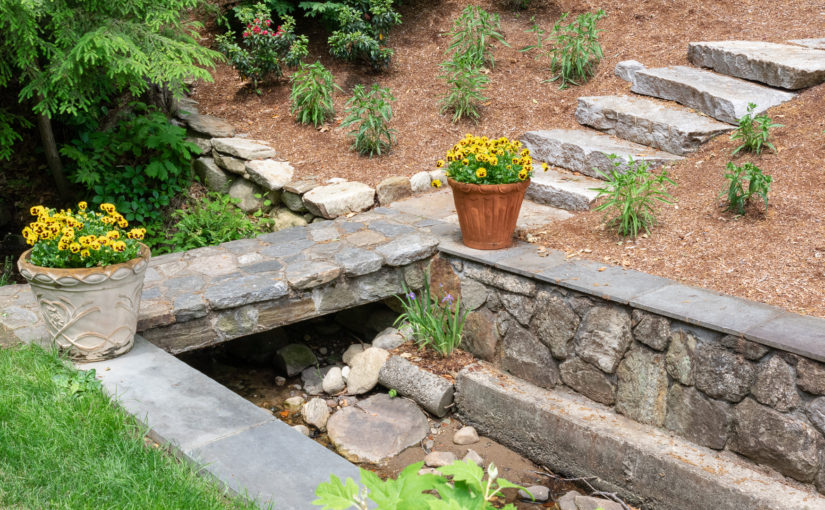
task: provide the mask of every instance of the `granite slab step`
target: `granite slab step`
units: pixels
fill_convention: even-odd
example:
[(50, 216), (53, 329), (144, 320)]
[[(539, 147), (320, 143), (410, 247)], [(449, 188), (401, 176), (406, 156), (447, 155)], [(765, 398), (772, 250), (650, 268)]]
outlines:
[(810, 39), (803, 39), (789, 40), (788, 42), (798, 45), (803, 46), (810, 48), (816, 49), (825, 50), (825, 38), (814, 38)]
[(720, 121), (736, 124), (739, 118), (746, 114), (748, 104), (753, 103), (757, 105), (755, 112), (758, 114), (795, 97), (794, 93), (783, 91), (705, 70), (684, 66), (671, 66), (669, 67), (646, 69), (637, 71), (631, 90), (636, 93), (674, 101), (702, 112)]
[(235, 493), (251, 497), (264, 508), (271, 503), (279, 510), (303, 510), (311, 508), (316, 486), (334, 474), (344, 480), (347, 476), (359, 481), (360, 475), (357, 467), (311, 439), (304, 436), (265, 410), (256, 406), (212, 379), (138, 336), (132, 350), (123, 356), (110, 360), (78, 365), (81, 370), (95, 369), (98, 378), (107, 392), (117, 399), (119, 405), (150, 428), (149, 435), (154, 440), (170, 445), (180, 456), (204, 467), (204, 471)]
[(729, 124), (720, 122), (691, 110), (677, 105), (667, 105), (646, 98), (630, 96), (591, 96), (578, 98), (578, 106), (576, 112), (576, 120), (580, 123), (621, 138), (679, 155), (685, 155), (695, 151), (698, 147), (712, 138), (733, 129)]
[(622, 163), (620, 169), (626, 170), (626, 164), (631, 158), (635, 161), (645, 161), (653, 168), (683, 159), (682, 157), (596, 131), (580, 129), (556, 129), (526, 132), (520, 139), (530, 150), (533, 158), (547, 163), (592, 177), (601, 178), (597, 170), (606, 173), (616, 168), (608, 156), (616, 155)]
[(551, 168), (544, 172), (539, 165), (534, 165), (534, 173), (526, 193), (527, 197), (534, 202), (572, 211), (585, 211), (590, 209), (599, 194), (591, 189), (604, 185), (603, 181), (580, 175), (575, 175), (571, 173), (558, 171)]
[(720, 73), (791, 90), (796, 90), (816, 85), (825, 81), (825, 51), (786, 44), (781, 44), (759, 41), (731, 40), (733, 41), (695, 42), (689, 44), (688, 58), (695, 65), (712, 69)]

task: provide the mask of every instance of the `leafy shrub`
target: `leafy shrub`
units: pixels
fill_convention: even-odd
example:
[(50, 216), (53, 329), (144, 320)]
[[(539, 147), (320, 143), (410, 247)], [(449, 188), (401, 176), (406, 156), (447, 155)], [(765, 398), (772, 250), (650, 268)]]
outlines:
[(405, 294), (403, 298), (398, 298), (404, 311), (395, 322), (396, 325), (406, 321), (412, 326), (415, 339), (421, 349), (429, 347), (445, 357), (450, 355), (454, 349), (460, 345), (464, 323), (468, 311), (460, 312), (460, 298), (456, 299), (452, 295), (448, 294), (438, 302), (437, 298), (431, 295), (428, 282), (418, 295), (405, 288)]
[(291, 108), (291, 113), (296, 114), (296, 119), (303, 124), (311, 123), (317, 127), (324, 123), (326, 119), (334, 115), (333, 98), (334, 89), (342, 90), (335, 84), (332, 74), (319, 62), (310, 65), (302, 64), (297, 72), (291, 76), (292, 89), (290, 94)]
[(441, 114), (452, 111), (453, 115), (452, 122), (457, 122), (463, 118), (468, 117), (476, 121), (480, 118), (480, 107), (488, 99), (482, 94), (490, 79), (482, 71), (481, 67), (467, 64), (466, 60), (452, 60), (441, 64), (444, 73), (438, 77), (444, 79), (449, 87), (447, 92), (441, 100)]
[(480, 7), (469, 5), (464, 8), (459, 16), (455, 21), (449, 35), (451, 40), (447, 52), (453, 54), (453, 61), (465, 61), (467, 66), (480, 67), (488, 63), (494, 68), (494, 61), (491, 51), (491, 46), (494, 41), (509, 47), (504, 38), (499, 32), (500, 28), (500, 19), (498, 15), (488, 13)]
[(753, 112), (757, 105), (753, 103), (748, 103), (747, 112), (738, 122), (738, 128), (731, 133), (731, 140), (741, 140), (742, 144), (733, 151), (732, 156), (742, 150), (760, 155), (764, 145), (776, 152), (775, 147), (768, 141), (770, 134), (770, 129), (784, 126), (780, 124), (773, 123), (770, 117), (765, 112), (753, 118)]
[(303, 35), (298, 36), (294, 33), (295, 21), (291, 16), (283, 15), (283, 24), (274, 29), (266, 5), (259, 3), (251, 7), (242, 6), (235, 9), (236, 15), (245, 27), (242, 36), (242, 46), (237, 43), (233, 33), (227, 32), (216, 37), (218, 48), (228, 59), (239, 73), (242, 80), (251, 79), (256, 93), (261, 94), (258, 84), (270, 76), (282, 76), (284, 66), (296, 67), (308, 53), (307, 47), (308, 39)]
[[(462, 510), (492, 510), (496, 508), (491, 501), (501, 497), (501, 490), (507, 488), (524, 489), (498, 476), (498, 470), (492, 463), (488, 466), (486, 476), (483, 468), (470, 461), (455, 461), (450, 465), (437, 468), (441, 475), (427, 474), (418, 474), (424, 462), (408, 465), (396, 479), (381, 480), (375, 473), (361, 468), (361, 481), (367, 487), (360, 492), (358, 485), (349, 477), (344, 485), (336, 475), (331, 475), (330, 482), (321, 483), (316, 489), (317, 499), (312, 503), (326, 510), (345, 510), (351, 508), (367, 510), (370, 500), (381, 510), (421, 509)], [(503, 510), (515, 510), (515, 505), (507, 504)], [(452, 484), (445, 478), (452, 477)]]
[(395, 142), (395, 130), (388, 126), (392, 116), (392, 110), (389, 102), (396, 100), (388, 88), (373, 84), (369, 92), (360, 84), (353, 87), (353, 94), (347, 105), (345, 112), (347, 115), (342, 123), (342, 127), (354, 127), (348, 134), (354, 138), (352, 148), (362, 154), (372, 156), (389, 150)]
[(82, 185), (93, 195), (90, 201), (96, 206), (105, 203), (112, 203), (129, 222), (135, 221), (147, 225), (162, 220), (164, 208), (170, 205), (171, 199), (189, 184), (192, 154), (200, 154), (200, 149), (195, 145), (186, 141), (186, 130), (171, 124), (163, 114), (141, 103), (133, 103), (133, 113), (120, 120), (113, 129), (105, 131), (81, 131), (78, 138), (60, 148), (60, 153), (74, 163), (68, 168), (70, 180)]
[[(556, 74), (549, 81), (561, 80), (560, 89), (567, 88), (569, 84), (578, 85), (587, 81), (595, 73), (595, 68), (603, 57), (603, 51), (598, 41), (598, 33), (602, 31), (596, 28), (597, 21), (607, 16), (602, 9), (595, 13), (583, 13), (568, 25), (562, 25), (570, 13), (564, 13), (560, 19), (556, 22), (549, 36), (544, 38), (545, 31), (536, 25), (528, 31), (535, 33), (537, 38), (537, 43), (526, 47), (520, 51), (539, 50), (539, 55), (535, 58), (550, 57), (551, 72)], [(552, 45), (549, 50), (544, 50), (544, 45), (548, 39), (553, 41)]]
[(153, 249), (157, 253), (162, 253), (188, 250), (256, 236), (265, 232), (266, 222), (261, 221), (256, 222), (251, 219), (240, 209), (235, 206), (239, 201), (228, 196), (217, 193), (208, 193), (203, 200), (192, 202), (189, 207), (175, 211), (172, 216), (178, 220), (173, 226), (172, 232), (161, 245)]
[(340, 2), (320, 2), (304, 1), (299, 3), (299, 7), (306, 10), (307, 17), (321, 16), (334, 28), (328, 40), (331, 54), (338, 58), (354, 61), (364, 60), (376, 71), (387, 67), (394, 53), (392, 49), (385, 46), (388, 34), (393, 27), (401, 23), (401, 15), (393, 9), (393, 0), (344, 0)]
[(605, 216), (607, 226), (616, 229), (620, 235), (636, 237), (641, 229), (648, 233), (650, 227), (656, 224), (656, 215), (654, 207), (655, 202), (672, 203), (672, 197), (666, 190), (667, 185), (676, 185), (664, 169), (659, 175), (650, 173), (647, 162), (630, 160), (627, 164), (627, 170), (623, 172), (621, 168), (622, 163), (615, 155), (611, 155), (614, 166), (609, 175), (597, 170), (600, 176), (607, 181), (604, 187), (592, 189), (598, 192), (598, 198), (607, 197), (606, 201), (597, 207), (596, 211), (608, 211)]
[[(740, 167), (729, 161), (727, 165), (728, 172), (724, 176), (729, 182), (727, 190), (723, 189), (719, 196), (727, 196), (725, 210), (741, 215), (745, 214), (748, 203), (753, 196), (762, 197), (767, 211), (768, 205), (768, 195), (772, 179), (770, 175), (763, 174), (761, 170), (752, 163), (748, 162)], [(746, 190), (743, 181), (747, 180), (748, 184)]]

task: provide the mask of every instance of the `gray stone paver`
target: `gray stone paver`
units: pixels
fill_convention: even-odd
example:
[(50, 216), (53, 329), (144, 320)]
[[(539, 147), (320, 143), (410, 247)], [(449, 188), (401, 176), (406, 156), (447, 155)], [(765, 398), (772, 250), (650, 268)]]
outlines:
[(123, 408), (147, 425), (154, 439), (169, 444), (186, 458), (204, 466), (205, 470), (236, 493), (249, 495), (263, 506), (271, 502), (279, 509), (300, 510), (311, 508), (315, 489), (319, 483), (328, 481), (331, 473), (343, 478), (360, 478), (357, 467), (310, 439), (305, 437), (267, 412), (138, 336), (132, 351), (116, 359), (78, 366), (82, 369), (95, 369), (107, 392), (115, 397)]

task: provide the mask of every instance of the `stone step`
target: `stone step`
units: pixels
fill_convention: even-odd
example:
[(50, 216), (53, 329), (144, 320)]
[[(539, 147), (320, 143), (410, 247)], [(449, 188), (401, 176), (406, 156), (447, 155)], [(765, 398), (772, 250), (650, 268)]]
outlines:
[(803, 39), (789, 40), (788, 42), (798, 45), (803, 46), (810, 48), (816, 49), (825, 50), (825, 38), (817, 38), (813, 39)]
[(688, 58), (695, 65), (712, 69), (720, 73), (787, 89), (796, 90), (816, 85), (825, 81), (825, 51), (786, 44), (781, 44), (759, 41), (750, 41), (735, 40), (731, 41), (699, 42), (689, 43)]
[[(608, 156), (614, 153), (622, 161), (626, 163), (631, 158), (635, 161), (645, 161), (653, 168), (683, 159), (682, 157), (595, 131), (579, 129), (555, 129), (527, 132), (520, 139), (530, 150), (533, 158), (560, 167), (593, 177), (601, 178), (596, 170), (606, 173), (614, 169), (614, 164)], [(619, 168), (626, 169), (625, 163)]]
[(560, 172), (551, 168), (544, 172), (539, 165), (534, 165), (534, 173), (526, 193), (527, 198), (535, 202), (571, 211), (582, 211), (589, 210), (599, 194), (591, 189), (604, 185), (603, 181), (580, 175), (576, 175), (566, 172)]
[(702, 144), (714, 137), (733, 129), (731, 126), (677, 105), (667, 105), (645, 98), (629, 96), (593, 96), (578, 98), (578, 106), (576, 112), (576, 120), (580, 123), (630, 141), (656, 148), (678, 155), (685, 155), (695, 151)]
[(705, 70), (684, 66), (671, 66), (669, 67), (637, 70), (631, 90), (636, 93), (674, 101), (702, 112), (721, 121), (736, 124), (739, 118), (746, 114), (748, 103), (756, 103), (756, 114), (766, 111), (769, 108), (785, 102), (795, 97), (794, 93), (783, 91)]

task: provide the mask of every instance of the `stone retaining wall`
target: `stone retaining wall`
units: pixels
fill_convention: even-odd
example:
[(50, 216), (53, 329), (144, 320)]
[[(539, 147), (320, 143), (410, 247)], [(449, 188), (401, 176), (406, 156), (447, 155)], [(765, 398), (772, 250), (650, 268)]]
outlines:
[[(459, 296), (468, 310), (463, 347), (511, 374), (544, 388), (565, 387), (640, 423), (661, 427), (707, 448), (731, 451), (798, 481), (813, 484), (825, 494), (825, 365), (811, 358), (710, 329), (567, 288), (442, 253), (431, 262), (433, 288)], [(747, 309), (729, 311), (747, 314)]]
[(196, 102), (190, 99), (180, 101), (173, 122), (187, 129), (189, 141), (201, 149), (202, 155), (193, 161), (193, 171), (208, 190), (227, 194), (240, 202), (236, 205), (246, 213), (261, 211), (272, 219), (274, 231), (368, 210), (377, 204), (382, 206), (418, 193), (430, 191), (433, 178), (445, 181), (444, 170), (417, 173), (409, 178), (402, 176), (389, 177), (373, 188), (362, 183), (335, 178), (322, 182), (310, 175), (297, 176), (290, 163), (279, 159), (275, 151), (264, 142), (250, 139), (236, 132), (233, 126), (220, 118), (199, 113)]

